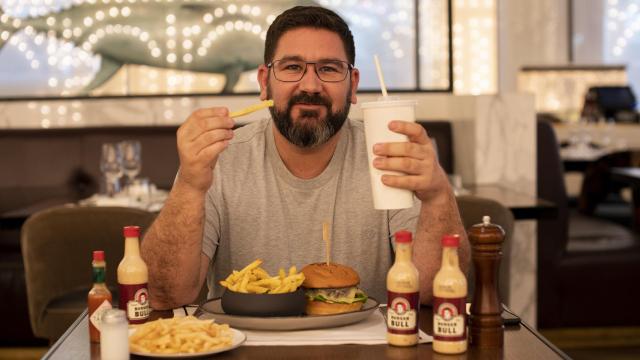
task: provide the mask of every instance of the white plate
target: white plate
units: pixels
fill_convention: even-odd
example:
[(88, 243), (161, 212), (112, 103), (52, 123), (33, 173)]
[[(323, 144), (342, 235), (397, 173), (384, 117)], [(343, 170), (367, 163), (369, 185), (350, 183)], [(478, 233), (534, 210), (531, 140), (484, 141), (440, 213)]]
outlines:
[(225, 314), (222, 308), (220, 298), (215, 298), (207, 301), (200, 306), (194, 315), (200, 318), (213, 318), (219, 323), (227, 323), (231, 326), (244, 329), (263, 330), (299, 330), (324, 328), (341, 326), (361, 321), (367, 318), (374, 311), (378, 308), (379, 303), (374, 298), (368, 298), (361, 310), (354, 312), (331, 315), (325, 315), (274, 317), (262, 317), (240, 316)]
[[(189, 358), (210, 355), (227, 351), (234, 349), (238, 347), (246, 341), (246, 335), (242, 332), (236, 329), (230, 328), (233, 334), (232, 343), (230, 346), (216, 349), (208, 351), (196, 353), (188, 353), (166, 354), (160, 354), (143, 352), (139, 352), (131, 350), (131, 354), (148, 357), (159, 358)], [(136, 329), (130, 329), (130, 335), (134, 333)]]

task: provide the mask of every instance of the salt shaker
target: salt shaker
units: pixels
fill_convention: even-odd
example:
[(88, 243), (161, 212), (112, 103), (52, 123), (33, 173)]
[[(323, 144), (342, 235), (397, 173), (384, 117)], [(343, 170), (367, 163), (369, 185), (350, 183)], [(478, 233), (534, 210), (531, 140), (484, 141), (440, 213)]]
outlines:
[(467, 233), (471, 244), (472, 256), (475, 273), (475, 287), (469, 320), (469, 335), (471, 345), (480, 348), (499, 348), (503, 346), (504, 330), (503, 320), (501, 316), (502, 308), (498, 290), (498, 274), (500, 262), (502, 255), (502, 247), (505, 237), (505, 231), (498, 225), (492, 224), (489, 216), (484, 216), (481, 223), (472, 226)]
[(124, 310), (116, 309), (111, 309), (103, 312), (100, 335), (100, 351), (102, 360), (129, 360), (128, 321)]

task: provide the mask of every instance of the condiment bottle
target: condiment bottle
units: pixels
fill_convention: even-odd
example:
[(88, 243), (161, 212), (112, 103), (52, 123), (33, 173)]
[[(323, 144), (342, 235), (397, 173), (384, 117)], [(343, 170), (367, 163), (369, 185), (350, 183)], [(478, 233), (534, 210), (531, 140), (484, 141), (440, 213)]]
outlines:
[(408, 231), (399, 231), (395, 233), (395, 262), (388, 272), (386, 281), (387, 285), (387, 340), (389, 344), (397, 346), (410, 346), (418, 343), (418, 337), (419, 325), (418, 318), (420, 302), (419, 299), (419, 273), (412, 261), (412, 234)]
[(500, 260), (502, 256), (501, 250), (505, 235), (504, 230), (498, 225), (492, 224), (489, 216), (484, 216), (481, 223), (472, 226), (468, 231), (472, 252), (472, 256), (475, 273), (475, 284), (473, 300), (470, 311), (469, 328), (469, 338), (472, 346), (483, 348), (498, 348), (503, 346), (504, 330), (503, 321), (501, 316), (502, 310), (498, 287), (498, 279)]
[(458, 252), (459, 240), (459, 235), (444, 235), (442, 239), (442, 264), (433, 281), (433, 350), (439, 353), (448, 354), (457, 354), (465, 352), (467, 348), (466, 309), (467, 285), (466, 277), (459, 268)]
[(144, 323), (148, 317), (150, 312), (148, 288), (148, 270), (146, 265), (140, 255), (139, 238), (140, 230), (139, 226), (126, 226), (123, 230), (125, 241), (125, 247), (124, 256), (117, 269), (117, 275), (119, 286), (120, 297), (119, 305), (120, 309), (125, 310), (129, 323), (134, 324)]
[(101, 318), (105, 310), (112, 309), (112, 295), (105, 283), (106, 269), (106, 264), (104, 256), (104, 251), (98, 250), (93, 252), (92, 260), (93, 274), (93, 286), (88, 294), (89, 331), (91, 342), (100, 342)]
[(103, 319), (102, 330), (100, 336), (101, 340), (100, 351), (101, 360), (125, 360), (129, 359), (129, 338), (127, 317), (125, 311), (117, 309), (111, 309), (104, 312)]

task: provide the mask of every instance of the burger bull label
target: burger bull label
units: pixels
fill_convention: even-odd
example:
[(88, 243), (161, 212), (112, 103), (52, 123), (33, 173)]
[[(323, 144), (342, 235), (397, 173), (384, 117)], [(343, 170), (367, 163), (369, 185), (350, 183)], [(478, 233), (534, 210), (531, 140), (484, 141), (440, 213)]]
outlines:
[(460, 298), (444, 298), (434, 297), (433, 302), (433, 335), (435, 340), (453, 341), (457, 341), (466, 339), (466, 323), (465, 304), (466, 300), (464, 297)]
[(399, 293), (387, 291), (388, 296), (387, 309), (387, 324), (388, 332), (394, 334), (417, 334), (418, 329), (419, 292), (405, 293)]
[(146, 322), (147, 318), (149, 317), (150, 311), (149, 296), (147, 288), (147, 283), (142, 284), (135, 284), (131, 285), (127, 284), (120, 284), (119, 287), (120, 295), (119, 308), (126, 311), (127, 318), (131, 324), (137, 324)]

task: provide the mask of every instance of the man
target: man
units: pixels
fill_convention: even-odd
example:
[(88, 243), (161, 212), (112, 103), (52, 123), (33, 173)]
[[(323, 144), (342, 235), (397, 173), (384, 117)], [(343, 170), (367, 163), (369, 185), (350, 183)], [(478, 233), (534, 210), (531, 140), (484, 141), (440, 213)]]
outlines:
[(359, 72), (354, 66), (355, 52), (352, 34), (344, 21), (332, 11), (317, 7), (295, 7), (282, 13), (270, 26), (266, 37), (264, 64), (259, 67), (260, 99), (273, 99), (272, 120), (256, 121), (233, 132), (234, 121), (225, 107), (196, 110), (177, 131), (177, 141), (181, 165), (175, 183), (163, 209), (142, 243), (143, 256), (149, 267), (151, 304), (154, 309), (166, 309), (194, 301), (207, 277), (210, 297), (221, 295), (218, 281), (257, 258), (264, 259), (267, 270), (325, 260), (321, 223), (331, 223), (331, 261), (350, 265), (360, 273), (362, 289), (383, 302), (385, 297), (385, 276), (394, 256), (389, 237), (399, 229), (415, 231), (414, 260), (421, 274), (421, 299), (425, 304), (431, 302), (433, 278), (440, 265), (441, 250), (440, 239), (445, 232), (462, 234), (461, 257), (464, 268), (468, 262), (468, 246), (455, 201), (446, 176), (438, 164), (428, 137), (420, 124), (396, 121), (389, 125), (391, 130), (408, 136), (410, 142), (376, 144), (374, 150), (378, 157), (374, 163), (378, 169), (402, 171), (406, 176), (384, 176), (382, 180), (386, 185), (413, 190), (417, 200), (413, 208), (393, 211), (373, 210), (363, 123), (346, 119), (351, 105), (356, 103)]

